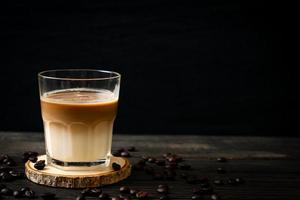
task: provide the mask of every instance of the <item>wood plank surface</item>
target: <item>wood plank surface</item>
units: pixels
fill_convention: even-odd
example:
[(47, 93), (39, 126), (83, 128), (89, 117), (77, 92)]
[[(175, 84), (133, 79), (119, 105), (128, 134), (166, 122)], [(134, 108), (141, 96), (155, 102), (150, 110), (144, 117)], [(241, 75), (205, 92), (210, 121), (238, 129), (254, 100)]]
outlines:
[[(130, 159), (134, 164), (142, 155), (159, 156), (168, 152), (175, 153), (183, 157), (186, 163), (192, 165), (192, 169), (187, 173), (204, 176), (208, 176), (211, 180), (216, 178), (239, 177), (246, 179), (246, 184), (235, 186), (214, 186), (215, 192), (224, 199), (283, 199), (290, 200), (295, 199), (300, 199), (300, 138), (267, 137), (219, 136), (174, 135), (114, 135), (113, 140), (113, 151), (121, 147), (135, 146), (138, 151), (133, 153)], [(156, 186), (161, 183), (168, 183), (170, 187), (170, 195), (171, 199), (191, 199), (193, 185), (186, 183), (177, 175), (174, 181), (167, 181), (153, 180), (152, 176), (146, 174), (142, 171), (133, 171), (132, 175), (127, 179), (117, 184), (106, 186), (102, 189), (114, 196), (118, 194), (118, 188), (122, 185), (127, 185), (136, 189), (141, 189), (150, 193), (151, 199), (159, 199), (155, 190)], [(0, 132), (0, 153), (10, 155), (19, 163), (21, 163), (20, 157), (24, 151), (32, 150), (44, 153), (45, 151), (43, 133), (35, 133)], [(81, 190), (53, 188), (37, 185), (25, 179), (6, 183), (5, 184), (13, 189), (17, 189), (24, 186), (30, 187), (39, 195), (45, 192), (51, 192), (56, 193), (58, 199), (75, 199)], [(229, 158), (229, 161), (225, 163), (218, 163), (215, 159), (221, 156)], [(227, 170), (227, 174), (217, 174), (216, 169), (221, 166)], [(20, 165), (17, 168), (22, 171), (24, 166)], [(1, 197), (4, 199), (9, 199), (9, 197)]]

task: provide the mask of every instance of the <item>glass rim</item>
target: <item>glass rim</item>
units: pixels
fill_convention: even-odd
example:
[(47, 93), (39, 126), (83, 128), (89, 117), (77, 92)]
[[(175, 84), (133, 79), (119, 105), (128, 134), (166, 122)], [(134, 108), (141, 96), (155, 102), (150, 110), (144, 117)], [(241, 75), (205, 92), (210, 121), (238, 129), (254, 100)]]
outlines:
[[(38, 77), (40, 78), (58, 80), (70, 80), (79, 81), (100, 80), (104, 80), (117, 79), (121, 77), (121, 74), (117, 72), (113, 71), (106, 70), (92, 69), (83, 69), (85, 68), (78, 69), (73, 69), (69, 68), (71, 69), (61, 69), (45, 70), (38, 73)], [(113, 76), (107, 77), (102, 77), (84, 78), (76, 78), (62, 77), (58, 77), (51, 75), (42, 75), (46, 73), (57, 72), (77, 72), (75, 71), (92, 72), (96, 72), (106, 74), (113, 74)]]

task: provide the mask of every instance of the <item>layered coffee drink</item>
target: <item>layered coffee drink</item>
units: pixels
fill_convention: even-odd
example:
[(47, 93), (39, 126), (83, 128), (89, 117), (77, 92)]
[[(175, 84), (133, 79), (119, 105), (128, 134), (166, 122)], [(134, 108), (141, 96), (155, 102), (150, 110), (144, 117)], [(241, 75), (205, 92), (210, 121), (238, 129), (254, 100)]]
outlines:
[[(77, 162), (80, 165), (86, 163), (91, 166), (94, 163), (98, 164), (102, 162), (107, 162), (109, 159), (111, 147), (113, 124), (117, 113), (118, 97), (115, 97), (114, 93), (108, 90), (102, 89), (97, 90), (85, 88), (75, 88), (77, 89), (57, 90), (45, 93), (41, 97), (41, 107), (44, 126), (47, 155), (53, 159), (52, 162), (57, 163), (66, 163), (70, 162), (75, 167)], [(60, 164), (65, 166), (67, 164)]]

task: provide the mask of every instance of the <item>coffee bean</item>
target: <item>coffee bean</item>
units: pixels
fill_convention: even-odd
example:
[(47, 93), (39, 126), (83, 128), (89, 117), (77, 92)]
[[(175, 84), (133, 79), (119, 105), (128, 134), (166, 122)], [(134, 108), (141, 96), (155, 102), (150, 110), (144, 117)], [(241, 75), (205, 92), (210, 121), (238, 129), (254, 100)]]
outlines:
[(9, 174), (15, 178), (24, 178), (24, 173), (16, 171), (11, 170), (10, 172), (9, 170)]
[(8, 160), (8, 161), (4, 163), (8, 166), (16, 166), (16, 165), (15, 161), (11, 160)]
[(76, 197), (76, 200), (85, 200), (85, 199), (84, 195), (80, 194), (80, 195)]
[(7, 187), (5, 186), (7, 185), (1, 184), (0, 184), (0, 190)]
[(149, 156), (147, 156), (143, 155), (142, 158), (145, 162), (146, 161), (149, 159)]
[(42, 199), (45, 200), (51, 200), (55, 199), (56, 194), (47, 192), (48, 193), (43, 193), (41, 196)]
[(137, 151), (135, 150), (137, 149), (133, 146), (132, 146), (127, 149), (127, 150), (131, 152)]
[(215, 179), (214, 181), (213, 179), (213, 183), (216, 185), (224, 185), (224, 182), (223, 181), (219, 179)]
[(43, 170), (45, 166), (45, 160), (41, 160), (37, 161), (34, 165), (34, 167), (38, 170)]
[(22, 187), (20, 190), (21, 193), (24, 194), (25, 194), (26, 191), (31, 190), (27, 187)]
[(102, 200), (109, 200), (110, 199), (108, 194), (107, 193), (103, 193), (103, 192), (99, 195), (99, 199)]
[(130, 194), (134, 196), (135, 196), (138, 191), (134, 189), (130, 189)]
[(120, 187), (119, 191), (124, 194), (129, 194), (130, 192), (130, 188), (127, 186), (124, 186)]
[(153, 163), (157, 160), (153, 157), (149, 157), (147, 161), (147, 162), (152, 163)]
[(38, 158), (33, 156), (31, 156), (27, 159), (34, 163), (38, 160)]
[(168, 188), (166, 187), (158, 187), (156, 191), (161, 194), (167, 194), (168, 192)]
[(200, 183), (200, 187), (205, 188), (210, 187), (210, 183), (208, 182), (202, 182), (204, 183)]
[(5, 195), (7, 195), (8, 196), (13, 194), (13, 190), (12, 190), (9, 188), (3, 188), (2, 190), (1, 188), (0, 194)]
[(92, 197), (96, 197), (100, 195), (102, 193), (102, 189), (99, 187), (95, 188), (93, 188), (89, 191), (88, 195)]
[(25, 190), (24, 196), (28, 198), (35, 198), (35, 192), (31, 190), (27, 190), (26, 192)]
[(220, 200), (219, 196), (215, 194), (212, 194), (210, 197), (211, 200)]
[(130, 157), (130, 155), (128, 151), (123, 151), (122, 153), (121, 151), (121, 156), (124, 157)]
[(240, 178), (236, 178), (234, 179), (237, 184), (243, 184), (245, 182), (244, 179)]
[(160, 196), (159, 199), (160, 200), (170, 200), (169, 196), (167, 195), (162, 195), (164, 196)]
[(217, 160), (217, 162), (227, 162), (227, 159), (224, 157), (218, 157)]
[(225, 174), (226, 172), (227, 171), (223, 168), (219, 167), (218, 169), (217, 167), (217, 173), (221, 174)]
[(203, 198), (199, 195), (194, 195), (190, 198), (193, 200), (202, 200)]
[(141, 199), (139, 200), (146, 199), (148, 198), (148, 193), (143, 191), (140, 191), (136, 194), (136, 198)]
[(16, 198), (20, 198), (24, 195), (19, 191), (13, 191), (13, 196)]
[(156, 160), (155, 163), (157, 166), (164, 166), (165, 165), (165, 161), (163, 160)]
[(237, 181), (236, 183), (235, 179), (231, 178), (227, 178), (225, 181), (226, 184), (231, 185), (237, 185)]
[(176, 157), (175, 156), (171, 156), (167, 158), (167, 161), (170, 162), (177, 162), (176, 159)]
[(112, 197), (111, 200), (122, 200), (118, 197)]
[(119, 198), (122, 200), (126, 199), (127, 200), (131, 200), (131, 198), (129, 194), (119, 194)]
[(1, 172), (0, 175), (0, 179), (3, 181), (8, 182), (14, 180), (14, 176), (13, 176), (8, 172)]
[(112, 163), (112, 167), (114, 171), (118, 171), (122, 168), (121, 167), (118, 163), (113, 162), (115, 163)]
[(90, 194), (91, 190), (90, 188), (86, 188), (82, 190), (81, 191), (80, 193), (85, 196), (88, 196)]
[(191, 169), (191, 165), (185, 164), (181, 164), (180, 166), (179, 164), (179, 169), (184, 170), (190, 170)]

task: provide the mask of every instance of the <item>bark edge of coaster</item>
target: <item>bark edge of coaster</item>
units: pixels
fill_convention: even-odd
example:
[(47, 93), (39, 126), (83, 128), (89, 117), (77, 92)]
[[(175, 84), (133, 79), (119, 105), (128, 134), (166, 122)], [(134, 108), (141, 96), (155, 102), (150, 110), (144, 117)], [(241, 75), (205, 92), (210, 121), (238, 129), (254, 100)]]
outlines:
[[(123, 157), (112, 157), (110, 166), (104, 169), (100, 170), (78, 171), (64, 171), (50, 165), (46, 165), (43, 170), (38, 170), (34, 168), (34, 163), (27, 161), (25, 164), (25, 173), (27, 178), (31, 181), (38, 184), (43, 185), (54, 187), (73, 188), (78, 188), (97, 187), (105, 185), (113, 184), (125, 179), (130, 176), (131, 172), (131, 165), (128, 159)], [(120, 165), (121, 169), (115, 172), (112, 167), (112, 163), (116, 163)], [(46, 160), (46, 155), (42, 155), (38, 157), (38, 160)]]

